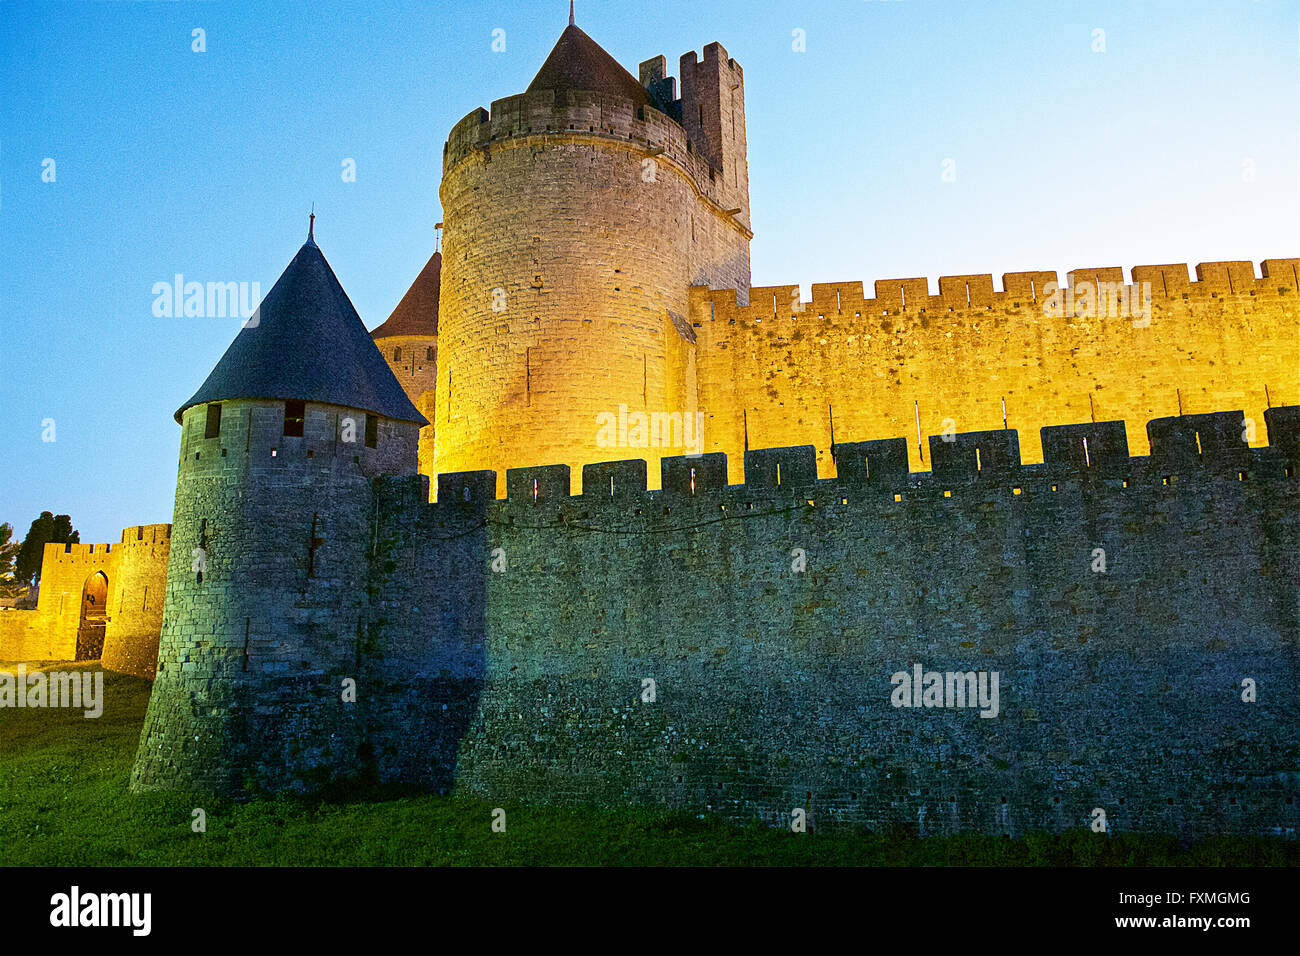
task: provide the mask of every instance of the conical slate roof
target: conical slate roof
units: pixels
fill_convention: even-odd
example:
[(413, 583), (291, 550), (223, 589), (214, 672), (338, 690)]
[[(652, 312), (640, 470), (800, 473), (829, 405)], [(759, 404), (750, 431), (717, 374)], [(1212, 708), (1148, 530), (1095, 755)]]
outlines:
[(389, 336), (436, 336), (438, 329), (438, 309), (440, 289), (441, 252), (435, 252), (403, 297), (386, 322), (370, 333), (373, 340)]
[(578, 90), (614, 94), (634, 101), (639, 105), (650, 104), (648, 93), (632, 75), (583, 31), (571, 22), (565, 29), (553, 49), (526, 92), (549, 90), (561, 91)]
[(179, 423), (186, 408), (202, 403), (243, 398), (291, 400), (338, 404), (397, 420), (427, 424), (394, 377), (311, 234), (195, 395), (175, 413)]

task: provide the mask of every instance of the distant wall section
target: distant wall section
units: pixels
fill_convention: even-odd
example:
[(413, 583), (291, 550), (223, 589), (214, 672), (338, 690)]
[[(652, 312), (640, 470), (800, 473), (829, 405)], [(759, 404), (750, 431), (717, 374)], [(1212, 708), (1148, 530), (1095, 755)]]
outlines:
[(118, 555), (118, 568), (113, 588), (101, 662), (105, 669), (151, 679), (155, 676), (171, 539), (171, 524), (156, 524), (125, 529), (115, 551)]
[[(745, 307), (729, 292), (692, 288), (690, 317), (696, 334), (700, 407), (706, 411), (705, 446), (729, 454), (732, 482), (741, 481), (743, 448), (764, 447), (813, 444), (820, 477), (834, 476), (831, 441), (907, 436), (908, 463), (914, 471), (932, 467), (918, 434), (1003, 428), (1003, 423), (1022, 432), (1026, 462), (1043, 460), (1037, 430), (1047, 425), (1123, 419), (1133, 454), (1148, 452), (1145, 424), (1151, 418), (1240, 406), (1254, 425), (1252, 445), (1262, 445), (1264, 408), (1300, 402), (1300, 316), (1296, 259), (1265, 260), (1259, 279), (1249, 262), (1202, 263), (1190, 282), (1186, 265), (1135, 266), (1127, 286), (1120, 268), (1074, 270), (1052, 300), (1056, 272), (1006, 273), (997, 292), (990, 275), (942, 277), (935, 296), (924, 278), (877, 281), (874, 298), (865, 300), (861, 283), (814, 284), (811, 303), (800, 303), (797, 286), (754, 288)], [(1139, 314), (1142, 283), (1149, 283), (1151, 308), (1146, 322)]]

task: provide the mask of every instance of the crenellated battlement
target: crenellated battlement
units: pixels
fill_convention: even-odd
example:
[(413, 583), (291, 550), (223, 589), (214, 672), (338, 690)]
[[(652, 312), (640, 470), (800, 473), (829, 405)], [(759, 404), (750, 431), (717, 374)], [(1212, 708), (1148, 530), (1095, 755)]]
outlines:
[[(882, 279), (874, 283), (874, 298), (866, 298), (862, 283), (816, 283), (807, 303), (794, 285), (753, 287), (744, 305), (732, 290), (692, 286), (688, 316), (697, 338), (699, 405), (709, 415), (703, 450), (730, 452), (733, 482), (739, 478), (738, 448), (816, 445), (819, 476), (835, 474), (829, 448), (843, 438), (878, 439), (904, 434), (910, 469), (921, 472), (931, 467), (931, 451), (921, 435), (1018, 427), (1025, 462), (1042, 462), (1041, 429), (1054, 423), (1123, 420), (1133, 455), (1149, 453), (1145, 423), (1155, 417), (1242, 408), (1246, 418), (1262, 424), (1265, 408), (1300, 403), (1300, 340), (1293, 334), (1300, 317), (1300, 259), (1268, 259), (1256, 269), (1245, 261), (1199, 263), (1193, 282), (1185, 263), (1073, 269), (1061, 277), (1052, 271), (1006, 273), (998, 289), (991, 274), (941, 276), (935, 291), (927, 278)], [(1263, 428), (1253, 429), (1247, 444), (1260, 445)]]
[[(1265, 413), (1268, 446), (1253, 448), (1244, 440), (1249, 426), (1240, 410), (1152, 419), (1146, 426), (1151, 455), (1131, 457), (1122, 420), (1042, 427), (1043, 462), (1022, 463), (1017, 429), (991, 430), (928, 436), (929, 471), (909, 471), (905, 437), (835, 444), (836, 475), (818, 479), (816, 449), (812, 446), (751, 449), (744, 454), (744, 483), (727, 484), (727, 455), (718, 453), (660, 459), (661, 488), (647, 489), (647, 462), (635, 459), (584, 465), (581, 494), (570, 495), (570, 467), (561, 464), (507, 470), (505, 504), (508, 508), (539, 506), (570, 512), (594, 507), (650, 517), (683, 504), (710, 510), (748, 499), (794, 496), (818, 505), (850, 504), (844, 493), (866, 491), (894, 499), (954, 497), (961, 486), (1000, 487), (1010, 497), (1055, 493), (1063, 483), (1079, 484), (1097, 494), (1129, 494), (1216, 479), (1248, 485), (1288, 483), (1300, 486), (1300, 405), (1272, 408)], [(438, 475), (438, 502), (423, 505), (431, 516), (450, 517), (495, 502), (496, 472), (478, 471)], [(416, 478), (387, 478), (394, 489)], [(410, 501), (423, 501), (417, 492)]]
[(169, 522), (162, 524), (140, 525), (123, 529), (118, 546), (123, 549), (143, 547), (152, 547), (157, 544), (170, 545), (170, 541), (172, 526)]
[(1049, 309), (1055, 293), (1060, 314), (1068, 314), (1068, 304), (1074, 304), (1074, 314), (1095, 316), (1107, 306), (1107, 296), (1136, 304), (1141, 299), (1143, 283), (1149, 284), (1151, 300), (1205, 300), (1230, 296), (1294, 297), (1300, 290), (1300, 258), (1262, 260), (1258, 277), (1249, 261), (1205, 262), (1195, 266), (1196, 280), (1189, 279), (1187, 264), (1141, 265), (1130, 268), (1131, 281), (1125, 284), (1122, 267), (1070, 269), (1062, 286), (1053, 271), (1003, 273), (1001, 291), (995, 289), (992, 273), (939, 277), (937, 294), (932, 294), (927, 278), (900, 278), (875, 280), (873, 298), (865, 298), (863, 282), (813, 283), (811, 302), (801, 302), (798, 285), (752, 287), (748, 306), (737, 305), (735, 290), (692, 287), (693, 320), (763, 322), (774, 318), (795, 320), (812, 314), (832, 320), (911, 313), (915, 315), (973, 310), (1017, 310), (1039, 306)]
[(44, 552), (42, 565), (43, 569), (49, 564), (57, 565), (83, 563), (94, 563), (102, 561), (106, 555), (112, 554), (120, 547), (120, 543), (47, 543), (44, 547)]
[(443, 178), (450, 176), (463, 163), (476, 158), (488, 164), (495, 149), (571, 141), (628, 148), (684, 175), (702, 197), (723, 208), (731, 197), (719, 175), (720, 165), (711, 159), (711, 147), (703, 142), (704, 131), (691, 135), (689, 129), (651, 105), (639, 105), (630, 100), (609, 93), (539, 90), (494, 100), (489, 111), (480, 107), (467, 115), (452, 128), (443, 150)]

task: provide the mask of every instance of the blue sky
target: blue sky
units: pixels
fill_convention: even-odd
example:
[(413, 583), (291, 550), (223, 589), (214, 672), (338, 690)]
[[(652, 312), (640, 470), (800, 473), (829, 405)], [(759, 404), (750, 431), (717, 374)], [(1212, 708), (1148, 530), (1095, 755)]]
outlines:
[[(0, 449), (0, 517), (22, 533), (41, 510), (70, 513), (84, 541), (115, 541), (124, 525), (170, 521), (180, 436), (171, 415), (198, 387), (237, 331), (237, 320), (154, 317), (152, 286), (181, 272), (189, 280), (259, 282), (265, 294), (304, 240), (308, 209), (316, 203), (318, 242), (369, 328), (382, 323), (433, 250), (442, 144), (450, 127), (473, 108), (524, 90), (567, 22), (567, 3), (370, 3), (109, 2), (0, 3)], [(959, 2), (952, 0), (836, 0), (830, 2), (578, 0), (577, 23), (627, 67), (664, 53), (674, 74), (680, 54), (718, 40), (745, 69), (755, 285), (855, 280), (938, 275), (1174, 262), (1300, 255), (1300, 2)], [(193, 29), (205, 30), (206, 53), (192, 52)], [(956, 182), (942, 181), (944, 159), (955, 160)], [(356, 161), (355, 183), (340, 176), (345, 158)], [(490, 48), (497, 28), (505, 30), (505, 52)], [(44, 160), (54, 159), (54, 182), (42, 181)], [(47, 418), (55, 422), (54, 442), (41, 441)], [(806, 50), (794, 51), (794, 30), (804, 30)]]

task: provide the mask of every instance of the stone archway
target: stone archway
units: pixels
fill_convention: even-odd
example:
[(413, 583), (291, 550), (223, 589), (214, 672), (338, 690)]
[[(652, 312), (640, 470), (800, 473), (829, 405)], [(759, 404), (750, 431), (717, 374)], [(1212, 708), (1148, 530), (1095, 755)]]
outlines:
[(102, 653), (107, 617), (108, 585), (107, 577), (103, 571), (96, 571), (86, 578), (82, 593), (80, 619), (77, 634), (76, 651), (75, 660), (92, 660), (100, 658)]

